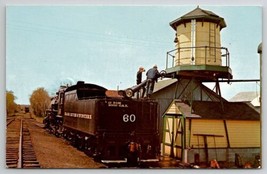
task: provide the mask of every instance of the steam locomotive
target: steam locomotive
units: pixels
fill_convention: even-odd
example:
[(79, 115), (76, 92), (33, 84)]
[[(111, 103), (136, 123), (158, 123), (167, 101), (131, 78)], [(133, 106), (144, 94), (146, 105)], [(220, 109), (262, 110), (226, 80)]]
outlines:
[(52, 132), (57, 136), (62, 136), (74, 144), (78, 148), (82, 150), (87, 154), (104, 163), (121, 163), (136, 164), (144, 162), (149, 162), (158, 161), (158, 157), (160, 149), (160, 145), (158, 127), (158, 102), (148, 99), (135, 99), (123, 96), (121, 92), (108, 90), (105, 88), (94, 84), (90, 84), (79, 81), (77, 84), (69, 87), (63, 87), (58, 91), (56, 96), (52, 98), (50, 108), (46, 111), (46, 116), (44, 120), (45, 128)]

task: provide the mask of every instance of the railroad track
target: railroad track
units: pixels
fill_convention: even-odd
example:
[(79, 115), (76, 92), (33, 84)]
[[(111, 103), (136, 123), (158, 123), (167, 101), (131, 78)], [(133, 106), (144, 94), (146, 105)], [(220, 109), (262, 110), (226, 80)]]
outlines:
[(7, 120), (6, 124), (7, 126), (15, 120), (15, 118), (10, 118), (8, 119)]
[(16, 118), (11, 122), (7, 122), (6, 143), (6, 167), (9, 168), (40, 168), (40, 165), (36, 157), (32, 144), (29, 130), (26, 122), (24, 122), (24, 119), (20, 118)]
[(7, 124), (6, 141), (6, 164), (7, 168), (16, 168), (18, 167), (19, 151), (20, 133), (20, 124), (21, 124), (19, 119), (14, 120), (10, 122), (7, 122), (8, 126)]

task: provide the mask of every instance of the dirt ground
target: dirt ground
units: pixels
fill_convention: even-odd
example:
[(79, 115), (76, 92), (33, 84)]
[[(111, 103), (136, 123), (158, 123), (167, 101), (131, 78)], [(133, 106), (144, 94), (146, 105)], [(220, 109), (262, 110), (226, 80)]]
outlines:
[(50, 134), (42, 128), (33, 123), (35, 121), (32, 119), (30, 119), (26, 122), (28, 122), (29, 128), (31, 134), (32, 142), (36, 155), (37, 158), (42, 168), (100, 168), (104, 167), (104, 165), (100, 163), (95, 162), (95, 161), (83, 153), (72, 146), (65, 140), (61, 138), (58, 138), (51, 134)]

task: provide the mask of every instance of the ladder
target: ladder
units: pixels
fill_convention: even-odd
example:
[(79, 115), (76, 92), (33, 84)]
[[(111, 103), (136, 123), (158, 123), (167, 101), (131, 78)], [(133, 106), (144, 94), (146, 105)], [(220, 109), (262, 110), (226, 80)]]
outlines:
[(216, 62), (216, 48), (215, 50), (216, 42), (216, 24), (212, 23), (209, 23), (209, 45), (210, 49), (209, 50), (211, 59), (212, 58), (214, 58), (214, 62)]

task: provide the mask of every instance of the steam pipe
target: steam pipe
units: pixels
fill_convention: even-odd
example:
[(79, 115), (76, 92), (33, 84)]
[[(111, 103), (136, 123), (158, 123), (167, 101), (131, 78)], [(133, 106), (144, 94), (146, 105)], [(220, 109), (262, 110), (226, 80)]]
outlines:
[[(145, 80), (139, 84), (132, 87), (128, 88), (125, 90), (124, 91), (124, 96), (130, 98), (134, 96), (134, 93), (138, 91), (142, 88), (146, 86), (147, 80)], [(160, 77), (163, 77), (167, 74), (165, 70), (161, 70), (163, 71), (160, 71)]]
[(130, 88), (127, 88), (125, 91), (125, 96), (129, 98), (133, 97), (135, 92), (139, 91), (140, 89), (146, 85), (147, 80), (145, 80), (139, 84), (134, 86)]

